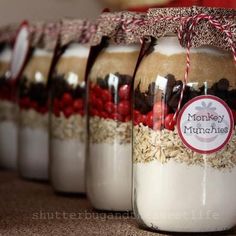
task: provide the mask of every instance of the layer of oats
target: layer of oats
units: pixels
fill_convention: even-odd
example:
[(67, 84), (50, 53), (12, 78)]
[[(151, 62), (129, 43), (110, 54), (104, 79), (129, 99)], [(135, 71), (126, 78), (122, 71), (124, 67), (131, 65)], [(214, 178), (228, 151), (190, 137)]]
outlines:
[(52, 114), (51, 117), (51, 134), (52, 138), (63, 140), (70, 139), (77, 139), (84, 143), (85, 140), (85, 134), (86, 128), (85, 123), (85, 119), (83, 116), (76, 114), (78, 115), (73, 115), (68, 118), (67, 119), (61, 111), (59, 118)]
[(96, 117), (91, 117), (89, 121), (90, 127), (90, 142), (93, 143), (110, 143), (119, 142), (117, 143), (124, 144), (131, 143), (132, 127), (131, 122), (121, 122), (110, 119), (106, 119), (95, 116)]
[(17, 121), (18, 110), (18, 106), (15, 104), (11, 102), (7, 101), (0, 101), (0, 121), (5, 121), (9, 120), (13, 121)]
[(33, 129), (37, 128), (41, 128), (46, 130), (47, 132), (49, 125), (49, 118), (48, 113), (43, 115), (39, 113), (32, 109), (28, 109), (30, 110), (21, 110), (20, 112), (19, 119), (19, 123), (21, 127), (28, 127)]
[(154, 160), (158, 160), (162, 163), (167, 163), (170, 159), (174, 160), (179, 163), (185, 163), (188, 165), (195, 165), (202, 166), (207, 165), (217, 169), (233, 169), (236, 165), (236, 134), (235, 132), (231, 140), (222, 150), (212, 154), (207, 155), (199, 154), (185, 147), (180, 138), (177, 132), (177, 129), (171, 131), (164, 129), (161, 131), (155, 131), (146, 126), (142, 125), (134, 126), (134, 154), (133, 152), (134, 163), (145, 163), (150, 162)]

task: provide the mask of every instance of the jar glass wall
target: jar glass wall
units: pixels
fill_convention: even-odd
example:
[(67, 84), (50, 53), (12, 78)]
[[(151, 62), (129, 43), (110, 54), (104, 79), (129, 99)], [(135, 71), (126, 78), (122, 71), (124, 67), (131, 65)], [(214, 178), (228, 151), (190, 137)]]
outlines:
[(17, 121), (18, 109), (16, 103), (16, 81), (11, 80), (10, 69), (10, 63), (12, 55), (12, 49), (9, 45), (3, 44), (5, 45), (1, 45), (0, 60), (0, 166), (4, 168), (16, 169), (17, 163)]
[(20, 108), (19, 121), (19, 150), (18, 157), (19, 171), (21, 175), (26, 178), (44, 180), (48, 179), (49, 144), (49, 135), (48, 128), (49, 124), (48, 107), (48, 87), (47, 85), (49, 72), (53, 55), (52, 53), (42, 49), (34, 49), (31, 58), (27, 64), (20, 80), (19, 91), (19, 104)]
[(84, 113), (85, 113), (85, 93), (86, 91), (84, 78), (88, 55), (89, 55), (89, 47), (79, 44), (74, 43), (67, 48), (60, 58), (56, 66), (52, 81), (52, 104), (51, 123), (50, 128), (51, 132), (50, 149), (50, 175), (53, 187), (56, 191), (72, 193), (85, 193), (85, 137), (86, 129)]
[[(229, 229), (235, 226), (236, 202), (235, 196), (236, 190), (235, 180), (236, 176), (236, 153), (235, 134), (234, 129), (232, 137), (222, 149), (209, 154), (201, 154), (185, 146), (177, 130), (177, 125), (174, 117), (180, 98), (186, 66), (186, 50), (180, 46), (177, 37), (168, 36), (160, 39), (153, 46), (153, 51), (144, 57), (138, 69), (134, 83), (134, 116), (133, 139), (133, 155), (134, 211), (141, 224), (156, 230), (183, 232), (197, 232), (220, 231)], [(207, 46), (190, 50), (190, 70), (189, 79), (184, 92), (181, 108), (189, 101), (197, 98), (201, 95), (212, 95), (224, 101), (235, 116), (236, 104), (236, 71), (232, 56), (228, 52)], [(196, 116), (207, 117), (214, 117), (215, 108), (204, 99)], [(201, 139), (203, 148), (210, 144), (211, 140)], [(200, 138), (199, 134), (194, 135)], [(200, 126), (196, 128), (205, 128)]]
[(131, 172), (132, 168), (131, 147), (131, 107), (130, 98), (132, 77), (138, 56), (139, 49), (139, 45), (117, 45), (111, 44), (100, 52), (91, 70), (89, 77), (89, 132), (89, 142), (87, 168), (87, 194), (93, 206), (97, 209), (122, 211), (131, 210), (131, 194), (132, 190), (131, 183), (132, 177)]

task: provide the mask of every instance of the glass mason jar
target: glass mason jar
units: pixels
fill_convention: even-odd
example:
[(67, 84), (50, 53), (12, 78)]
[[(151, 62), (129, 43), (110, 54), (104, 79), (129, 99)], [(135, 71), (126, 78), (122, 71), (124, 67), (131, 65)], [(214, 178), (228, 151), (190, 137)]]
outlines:
[[(232, 113), (236, 118), (236, 71), (232, 56), (227, 52), (208, 46), (190, 50), (190, 70), (189, 79), (185, 88), (180, 111), (177, 110), (183, 84), (182, 80), (186, 69), (186, 49), (182, 48), (175, 36), (166, 36), (154, 43), (152, 52), (146, 55), (140, 63), (134, 82), (134, 115), (133, 138), (133, 189), (134, 199), (133, 204), (135, 215), (139, 220), (140, 224), (155, 230), (182, 232), (197, 232), (220, 231), (232, 228), (236, 222), (236, 187), (235, 183), (236, 175), (236, 147), (233, 118)], [(229, 129), (233, 128), (231, 140)], [(227, 138), (222, 132), (228, 131)], [(178, 114), (176, 120), (174, 114)]]
[(20, 79), (19, 92), (19, 104), (20, 108), (19, 123), (19, 148), (18, 159), (19, 171), (22, 177), (33, 179), (46, 180), (48, 179), (49, 142), (49, 135), (48, 128), (49, 124), (48, 109), (48, 77), (53, 55), (53, 53), (45, 50), (37, 48), (33, 50), (31, 58), (27, 64)]
[(132, 180), (132, 169), (131, 126), (131, 110), (130, 97), (132, 77), (138, 56), (139, 49), (139, 45), (117, 45), (111, 44), (102, 50), (93, 65), (89, 75), (89, 132), (89, 142), (86, 179), (87, 194), (92, 204), (96, 209), (107, 210), (126, 211), (132, 209), (131, 198), (132, 188), (131, 184)]
[(12, 49), (9, 45), (3, 44), (0, 52), (0, 166), (4, 168), (16, 169), (17, 163), (17, 116), (16, 93), (16, 85), (15, 81), (11, 80), (10, 71), (10, 63), (12, 55)]
[(52, 110), (50, 122), (51, 135), (50, 142), (50, 176), (53, 187), (56, 191), (72, 193), (85, 193), (85, 138), (86, 128), (84, 114), (84, 105), (86, 89), (84, 79), (87, 60), (89, 53), (89, 47), (82, 44), (74, 43), (69, 45), (65, 51), (61, 56), (56, 66), (52, 81)]

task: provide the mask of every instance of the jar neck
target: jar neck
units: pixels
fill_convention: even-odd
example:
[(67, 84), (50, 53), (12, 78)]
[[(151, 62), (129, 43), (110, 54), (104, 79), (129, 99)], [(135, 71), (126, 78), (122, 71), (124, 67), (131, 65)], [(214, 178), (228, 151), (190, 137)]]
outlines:
[(7, 46), (1, 51), (0, 56), (0, 62), (6, 63), (10, 63), (12, 55), (12, 51), (13, 52), (11, 47), (9, 46)]
[(70, 44), (66, 50), (63, 55), (63, 57), (72, 57), (87, 58), (89, 54), (90, 48), (88, 45), (76, 43), (71, 43), (73, 44)]
[(43, 49), (37, 48), (36, 47), (33, 51), (33, 52), (32, 56), (35, 57), (52, 57), (53, 56), (53, 52)]
[[(178, 54), (185, 53), (186, 55), (186, 48), (183, 48), (180, 44), (177, 36), (175, 35), (167, 35), (155, 41), (154, 52), (158, 52), (165, 55), (169, 56), (174, 54)], [(190, 53), (201, 53), (212, 54), (221, 56), (222, 55), (226, 55), (229, 53), (221, 49), (208, 45), (197, 48), (191, 48)]]
[(106, 52), (113, 53), (130, 52), (135, 52), (140, 50), (140, 45), (138, 44), (119, 44), (109, 43), (109, 45), (104, 49)]

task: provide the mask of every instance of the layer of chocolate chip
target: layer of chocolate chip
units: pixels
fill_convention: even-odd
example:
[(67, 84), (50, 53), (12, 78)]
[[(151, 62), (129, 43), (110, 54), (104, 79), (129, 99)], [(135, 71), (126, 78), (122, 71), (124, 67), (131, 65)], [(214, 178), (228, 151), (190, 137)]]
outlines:
[(190, 100), (198, 96), (199, 96), (199, 92), (195, 91), (191, 91), (189, 94), (189, 100)]
[(44, 83), (30, 83), (29, 88), (29, 96), (31, 100), (35, 101), (40, 105), (45, 105), (47, 103), (48, 95), (48, 91)]
[(167, 80), (167, 84), (165, 96), (165, 100), (168, 102), (171, 97), (173, 88), (176, 84), (176, 80), (174, 76), (171, 74), (169, 74), (166, 76)]
[(177, 80), (172, 90), (173, 93), (179, 93), (181, 91), (183, 84), (184, 83), (180, 80)]
[(225, 101), (227, 100), (228, 96), (228, 91), (221, 90), (223, 91), (217, 91), (215, 94), (215, 95)]
[(128, 75), (116, 73), (115, 75), (119, 78), (119, 87), (123, 85), (129, 84), (127, 85), (131, 84), (132, 80), (132, 77)]
[(168, 106), (174, 111), (177, 109), (179, 100), (180, 99), (180, 95), (176, 93), (176, 94), (173, 95), (168, 102)]
[(86, 90), (86, 88), (84, 87), (82, 87), (78, 85), (75, 89), (71, 91), (71, 93), (73, 97), (73, 98), (77, 99), (81, 98), (85, 98)]
[(135, 96), (134, 101), (134, 105), (135, 109), (136, 109), (140, 110), (142, 106), (143, 102), (138, 96)]
[(227, 91), (229, 88), (229, 81), (227, 79), (223, 78), (219, 80), (217, 84), (217, 89), (220, 91)]
[(74, 99), (80, 98), (84, 98), (85, 96), (86, 90), (85, 86), (81, 87), (79, 83), (76, 87), (71, 87), (73, 86), (69, 85), (64, 75), (54, 75), (51, 85), (52, 97), (55, 98), (61, 99), (62, 95), (67, 92), (71, 94)]
[[(137, 109), (143, 113), (144, 111), (151, 110), (155, 102), (164, 100), (167, 105), (168, 105), (171, 112), (175, 112), (178, 106), (182, 89), (183, 87), (183, 83), (180, 79), (176, 81), (174, 75), (169, 74), (165, 77), (168, 79), (165, 94), (163, 94), (163, 90), (157, 97), (158, 89), (156, 89), (155, 82), (150, 83), (146, 92), (141, 93), (138, 86), (135, 91), (135, 109)], [(200, 95), (213, 95), (219, 97), (227, 103), (231, 109), (236, 109), (236, 89), (229, 91), (230, 85), (229, 80), (222, 78), (210, 88), (203, 86), (196, 90), (188, 85), (186, 85), (181, 106), (182, 106), (187, 102), (192, 99)], [(146, 106), (146, 109), (143, 107)]]
[(167, 78), (167, 87), (174, 87), (175, 83), (176, 85), (176, 80), (174, 75), (170, 74), (166, 75), (165, 78)]
[(142, 93), (140, 92), (139, 87), (135, 90), (134, 95), (134, 105), (135, 109), (139, 110), (141, 113), (145, 114), (151, 110), (152, 106), (150, 105), (154, 99), (152, 99), (154, 98), (148, 95), (149, 94)]
[(26, 86), (27, 82), (27, 81), (26, 77), (22, 77), (21, 81), (20, 79), (19, 88), (19, 96), (21, 97), (28, 96), (29, 90), (28, 86)]
[[(128, 75), (124, 75), (117, 72), (117, 73), (113, 74), (118, 78), (118, 87), (123, 86), (121, 85), (131, 84), (132, 80), (132, 77)], [(97, 79), (97, 83), (100, 87), (104, 89), (107, 89), (112, 86), (109, 86), (109, 82), (110, 74), (107, 74), (104, 79), (100, 78)]]
[(70, 89), (68, 84), (66, 80), (65, 79), (64, 75), (57, 75), (53, 77), (52, 82), (52, 95), (54, 98), (58, 98), (61, 99), (61, 98), (66, 91), (67, 93)]
[(228, 92), (228, 98), (227, 102), (228, 104), (231, 108), (236, 110), (236, 89), (234, 89)]
[(5, 75), (1, 75), (0, 78), (0, 87), (5, 85), (6, 83), (6, 76)]
[(105, 80), (101, 78), (98, 78), (97, 81), (97, 83), (101, 88), (106, 89), (108, 88), (108, 82), (107, 81), (109, 80)]
[(149, 84), (148, 89), (148, 94), (152, 96), (153, 95), (155, 95), (156, 91), (156, 86), (155, 82), (153, 82)]
[(108, 88), (109, 84), (109, 79), (110, 75), (108, 75), (110, 74), (106, 75), (104, 79), (105, 83), (105, 88)]
[(119, 94), (119, 88), (123, 85), (131, 85), (132, 81), (132, 77), (128, 75), (117, 73), (119, 72), (114, 73), (114, 74), (118, 79), (118, 86), (114, 86), (114, 85), (109, 83), (110, 75), (111, 74), (107, 74), (104, 78), (105, 79), (99, 78), (97, 78), (97, 84), (100, 88), (104, 89), (108, 89), (111, 93), (113, 101), (115, 104), (119, 103), (120, 99)]
[(154, 96), (152, 95), (147, 95), (147, 96), (146, 100), (148, 105), (152, 107), (153, 106), (155, 101), (154, 100)]
[(212, 89), (208, 89), (207, 92), (208, 95), (215, 95), (215, 91)]

